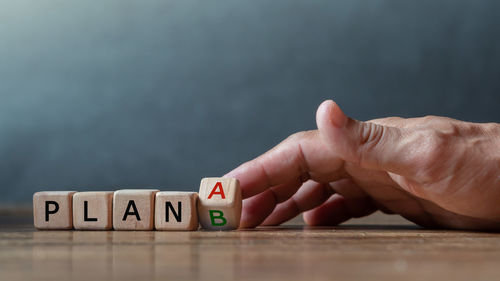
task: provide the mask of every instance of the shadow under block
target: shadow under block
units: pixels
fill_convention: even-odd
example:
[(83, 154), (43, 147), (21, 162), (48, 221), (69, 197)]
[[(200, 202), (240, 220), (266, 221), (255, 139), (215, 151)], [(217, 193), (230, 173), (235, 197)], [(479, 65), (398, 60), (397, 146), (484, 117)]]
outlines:
[(107, 192), (103, 191), (101, 192), (78, 192), (73, 195), (73, 224), (75, 229), (80, 230), (108, 230), (112, 229), (112, 201), (114, 192)]
[(154, 222), (155, 194), (159, 191), (155, 189), (131, 189), (127, 190), (119, 190), (114, 192), (113, 203), (113, 228), (116, 230), (153, 230), (154, 226)]
[(238, 179), (231, 178), (202, 178), (200, 185), (198, 207), (198, 213), (200, 224), (204, 229), (215, 230), (229, 230), (238, 229), (240, 220), (242, 207), (242, 197)]
[(77, 191), (48, 191), (46, 192), (36, 192), (33, 196), (33, 204), (34, 226), (38, 229), (73, 229), (72, 203), (73, 195)]

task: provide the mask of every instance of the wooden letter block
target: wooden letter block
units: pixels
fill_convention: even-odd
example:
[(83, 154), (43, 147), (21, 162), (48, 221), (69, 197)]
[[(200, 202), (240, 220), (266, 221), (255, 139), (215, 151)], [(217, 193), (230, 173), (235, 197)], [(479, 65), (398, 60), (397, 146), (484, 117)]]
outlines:
[(113, 192), (106, 192), (78, 192), (73, 195), (73, 220), (74, 228), (78, 230), (108, 230), (112, 229), (112, 208)]
[(154, 226), (154, 219), (155, 195), (158, 190), (146, 189), (132, 189), (128, 190), (119, 190), (114, 192), (113, 203), (113, 228), (116, 230), (152, 230)]
[(238, 179), (228, 178), (203, 178), (200, 185), (198, 205), (198, 214), (201, 226), (206, 229), (213, 230), (228, 230), (237, 229), (239, 225), (241, 215), (242, 203), (242, 197)]
[(33, 195), (34, 226), (38, 229), (73, 229), (72, 202), (73, 195), (77, 191), (51, 191), (49, 192), (38, 192)]
[(155, 228), (158, 230), (197, 230), (199, 225), (198, 221), (197, 204), (198, 195), (194, 192), (156, 192), (155, 207)]

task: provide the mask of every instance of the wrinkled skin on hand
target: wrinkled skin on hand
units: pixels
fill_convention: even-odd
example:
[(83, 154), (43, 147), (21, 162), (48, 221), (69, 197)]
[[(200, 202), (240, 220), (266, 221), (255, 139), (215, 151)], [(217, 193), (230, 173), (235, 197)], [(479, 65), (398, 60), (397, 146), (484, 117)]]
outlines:
[(377, 210), (398, 214), (422, 226), (465, 229), (500, 230), (500, 125), (495, 123), (480, 124), (433, 116), (407, 119), (392, 117), (361, 122), (347, 117), (334, 101), (324, 101), (318, 109), (316, 118), (318, 130), (295, 133), (269, 151), (255, 159), (245, 163), (226, 175), (240, 179), (244, 199), (241, 227), (247, 228), (259, 225), (278, 225), (302, 213), (308, 225), (336, 225), (354, 217), (366, 216)]

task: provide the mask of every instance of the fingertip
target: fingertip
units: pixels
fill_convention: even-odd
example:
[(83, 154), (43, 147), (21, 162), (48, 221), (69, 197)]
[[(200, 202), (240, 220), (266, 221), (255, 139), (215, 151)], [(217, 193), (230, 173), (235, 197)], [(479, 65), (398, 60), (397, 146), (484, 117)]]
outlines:
[(348, 137), (347, 130), (342, 129), (346, 127), (348, 120), (347, 116), (343, 113), (339, 106), (333, 100), (327, 100), (320, 105), (317, 112), (316, 120), (320, 137), (322, 141), (328, 148), (332, 150), (340, 156), (345, 156), (346, 151), (349, 151), (349, 147), (351, 144)]
[(327, 201), (321, 205), (313, 209), (303, 213), (303, 218), (305, 223), (310, 226), (332, 226), (337, 225), (351, 218), (351, 216), (345, 205), (345, 200), (342, 196), (338, 194), (333, 194)]
[(240, 223), (240, 228), (253, 228), (261, 224), (273, 211), (276, 206), (276, 200), (271, 190), (267, 190), (243, 201), (242, 212)]
[(244, 175), (246, 168), (244, 164), (246, 163), (244, 163), (235, 168), (222, 176), (223, 177), (230, 178), (234, 178), (241, 182), (241, 176)]
[(331, 114), (331, 108), (333, 107), (334, 101), (332, 100), (324, 100), (319, 106), (316, 113), (316, 121), (318, 129), (325, 126), (328, 121), (329, 117)]
[(333, 125), (339, 128), (344, 128), (348, 120), (348, 118), (342, 110), (338, 104), (334, 103), (332, 107), (331, 117), (331, 121)]
[(310, 212), (303, 212), (302, 214), (303, 220), (308, 226), (312, 226), (311, 216)]
[(237, 179), (240, 185), (241, 190), (242, 194), (242, 198), (245, 199), (261, 192), (261, 189), (254, 190), (253, 188), (258, 185), (256, 182), (256, 176), (251, 175), (255, 175), (248, 170), (252, 168), (249, 167), (248, 163), (244, 163), (221, 177), (232, 178)]
[(345, 126), (347, 122), (347, 117), (338, 105), (332, 100), (327, 100), (322, 102), (317, 111), (316, 116), (316, 120), (319, 131), (332, 127), (337, 128), (341, 128)]

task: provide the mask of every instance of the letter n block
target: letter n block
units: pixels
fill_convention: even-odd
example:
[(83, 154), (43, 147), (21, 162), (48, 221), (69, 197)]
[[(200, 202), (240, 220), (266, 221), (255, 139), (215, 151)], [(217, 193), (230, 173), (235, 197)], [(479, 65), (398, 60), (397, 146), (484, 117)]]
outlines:
[(155, 207), (155, 228), (158, 230), (197, 230), (199, 226), (197, 210), (197, 203), (198, 195), (194, 192), (156, 192)]
[(73, 195), (73, 220), (74, 228), (78, 230), (108, 230), (112, 229), (112, 208), (113, 192), (101, 191), (103, 192), (78, 192)]
[(198, 205), (198, 213), (201, 226), (205, 229), (214, 230), (228, 230), (237, 229), (239, 225), (241, 215), (242, 203), (242, 197), (238, 179), (232, 178), (203, 178), (200, 185)]
[(116, 230), (153, 230), (154, 226), (154, 219), (155, 195), (158, 190), (148, 189), (138, 190), (140, 189), (131, 189), (127, 190), (119, 190), (114, 192), (113, 203), (113, 228)]
[(46, 192), (38, 192), (33, 195), (34, 226), (38, 229), (73, 229), (72, 203), (73, 195), (77, 191), (48, 191)]

